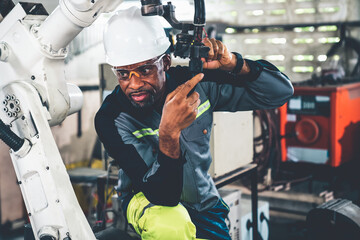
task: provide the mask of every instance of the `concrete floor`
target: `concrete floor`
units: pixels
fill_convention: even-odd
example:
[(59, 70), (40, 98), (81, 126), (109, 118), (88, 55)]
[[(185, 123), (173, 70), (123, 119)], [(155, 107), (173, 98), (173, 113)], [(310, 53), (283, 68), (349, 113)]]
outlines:
[[(305, 221), (307, 212), (312, 208), (309, 202), (302, 205), (296, 204), (297, 208), (292, 211), (283, 211), (275, 204), (276, 209), (272, 208), (273, 204), (271, 202), (277, 203), (279, 206), (279, 200), (275, 199), (280, 196), (282, 200), (288, 198), (290, 202), (292, 198), (294, 198), (293, 194), (299, 193), (310, 194), (314, 194), (314, 200), (318, 199), (320, 191), (332, 189), (334, 192), (334, 198), (343, 198), (348, 199), (359, 205), (360, 193), (358, 184), (360, 176), (359, 174), (355, 174), (359, 168), (348, 169), (344, 172), (347, 174), (340, 174), (334, 181), (322, 180), (313, 180), (309, 186), (309, 182), (305, 182), (293, 185), (289, 191), (281, 190), (279, 193), (259, 192), (259, 199), (269, 201), (270, 205), (270, 220), (269, 225), (270, 227), (269, 240), (307, 240), (307, 233)], [(18, 240), (23, 239), (23, 230), (18, 230), (7, 234), (0, 230), (0, 240)], [(283, 207), (287, 209), (292, 204), (286, 204), (284, 201)], [(282, 194), (289, 194), (288, 197), (283, 198)], [(242, 196), (246, 195), (246, 191), (242, 191)]]
[[(306, 233), (305, 222), (300, 220), (288, 220), (290, 219), (270, 215), (270, 235), (269, 240), (306, 240)], [(24, 239), (23, 235), (23, 231), (18, 231), (5, 235), (0, 233), (0, 240), (22, 240)]]
[(271, 215), (272, 220), (270, 220), (270, 227), (269, 240), (305, 240), (307, 239), (306, 235), (307, 231), (306, 233), (305, 221), (296, 220), (292, 220), (284, 218), (280, 218), (272, 216)]

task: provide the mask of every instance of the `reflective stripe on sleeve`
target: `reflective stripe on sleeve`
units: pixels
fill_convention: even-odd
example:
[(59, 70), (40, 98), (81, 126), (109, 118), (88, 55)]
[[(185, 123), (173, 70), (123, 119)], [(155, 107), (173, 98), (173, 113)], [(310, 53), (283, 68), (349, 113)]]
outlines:
[(141, 138), (149, 135), (158, 135), (159, 129), (154, 130), (150, 128), (146, 128), (138, 130), (134, 132), (133, 131), (133, 135), (137, 138)]
[[(144, 129), (137, 130), (132, 133), (135, 137), (139, 139), (140, 138), (150, 135), (159, 135), (159, 129), (156, 129), (154, 130), (150, 128), (142, 128)], [(203, 113), (207, 111), (211, 106), (211, 105), (208, 99), (207, 101), (206, 101), (198, 107), (198, 112), (196, 118), (200, 117)]]
[(209, 109), (211, 105), (208, 99), (207, 101), (206, 101), (198, 107), (198, 112), (196, 118), (200, 117), (201, 115)]

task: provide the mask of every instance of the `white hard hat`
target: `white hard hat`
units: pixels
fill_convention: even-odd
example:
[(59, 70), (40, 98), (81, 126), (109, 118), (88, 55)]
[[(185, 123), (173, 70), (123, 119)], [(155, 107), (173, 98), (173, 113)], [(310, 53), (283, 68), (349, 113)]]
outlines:
[(119, 10), (110, 18), (105, 28), (104, 35), (104, 44), (106, 56), (106, 62), (113, 66), (124, 66), (137, 63), (151, 59), (164, 53), (170, 45), (169, 39), (167, 38), (163, 27), (160, 22), (159, 16), (142, 16), (140, 9), (134, 6), (125, 10)]

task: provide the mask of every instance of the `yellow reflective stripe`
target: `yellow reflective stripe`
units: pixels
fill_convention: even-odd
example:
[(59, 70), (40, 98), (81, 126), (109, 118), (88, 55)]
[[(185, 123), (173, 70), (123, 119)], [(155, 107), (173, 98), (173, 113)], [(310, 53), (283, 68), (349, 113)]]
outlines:
[(207, 101), (206, 101), (198, 107), (198, 113), (196, 117), (197, 118), (199, 117), (210, 108), (211, 105), (208, 99)]
[(150, 128), (143, 128), (145, 129), (141, 129), (133, 132), (133, 134), (136, 138), (140, 138), (150, 135), (158, 135), (159, 129), (154, 130)]
[(230, 210), (228, 206), (223, 200), (224, 199), (220, 199), (222, 205), (228, 209), (229, 212)]
[[(150, 135), (159, 135), (159, 129), (154, 130), (150, 128), (146, 128), (138, 130), (137, 130), (132, 133), (136, 138), (141, 138)], [(198, 113), (196, 117), (197, 118), (199, 117), (211, 107), (209, 100), (206, 101), (198, 107)]]

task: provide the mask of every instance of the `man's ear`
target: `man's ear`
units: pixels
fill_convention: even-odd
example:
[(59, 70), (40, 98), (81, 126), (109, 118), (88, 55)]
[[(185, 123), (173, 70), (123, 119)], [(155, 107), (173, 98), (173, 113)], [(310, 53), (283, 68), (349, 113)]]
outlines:
[(163, 64), (165, 73), (167, 70), (169, 70), (169, 69), (171, 65), (171, 56), (168, 54), (166, 54), (163, 58)]

